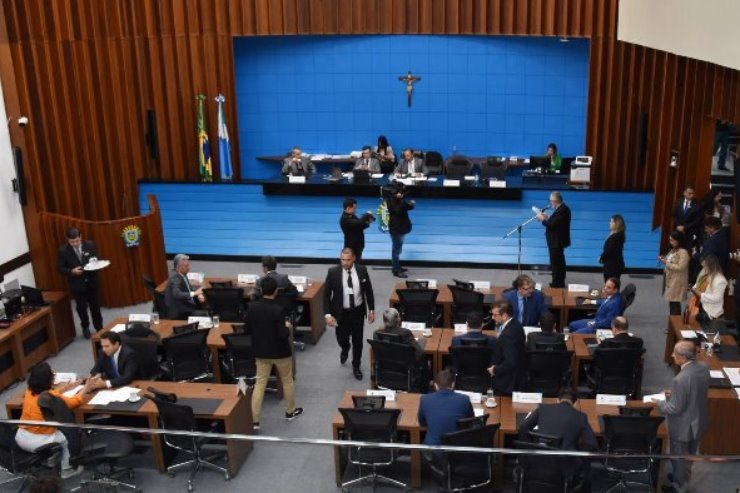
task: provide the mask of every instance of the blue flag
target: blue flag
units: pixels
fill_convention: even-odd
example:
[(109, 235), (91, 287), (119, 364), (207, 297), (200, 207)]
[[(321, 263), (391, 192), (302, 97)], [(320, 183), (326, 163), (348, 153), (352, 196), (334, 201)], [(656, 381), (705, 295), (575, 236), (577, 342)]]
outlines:
[(217, 115), (219, 156), (220, 170), (220, 176), (222, 181), (231, 181), (233, 176), (231, 157), (231, 146), (224, 113), (223, 104), (226, 98), (220, 93), (215, 99), (218, 105)]

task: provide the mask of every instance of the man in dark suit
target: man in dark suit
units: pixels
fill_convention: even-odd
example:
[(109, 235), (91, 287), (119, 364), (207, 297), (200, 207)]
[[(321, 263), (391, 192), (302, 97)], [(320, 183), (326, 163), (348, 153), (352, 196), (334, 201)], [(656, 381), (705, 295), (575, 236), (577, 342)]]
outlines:
[(205, 296), (201, 287), (194, 289), (187, 277), (190, 267), (189, 256), (182, 254), (176, 254), (173, 260), (174, 269), (167, 282), (165, 293), (165, 305), (167, 308), (167, 317), (173, 319), (186, 319), (190, 316), (208, 313), (202, 311), (200, 304), (205, 302)]
[[(455, 378), (454, 373), (448, 370), (440, 370), (435, 377), (434, 384), (435, 392), (427, 394), (421, 396), (418, 412), (418, 420), (421, 426), (425, 426), (427, 430), (423, 443), (429, 445), (440, 445), (442, 435), (456, 430), (457, 420), (474, 416), (473, 408), (468, 397), (454, 392)], [(435, 460), (434, 455), (425, 452), (424, 456), (429, 460)]]
[(89, 327), (91, 321), (87, 314), (89, 309), (94, 329), (98, 331), (102, 329), (103, 323), (99, 302), (98, 287), (98, 275), (96, 271), (83, 270), (92, 258), (97, 258), (97, 248), (94, 242), (90, 240), (83, 241), (78, 228), (69, 228), (66, 232), (67, 243), (58, 249), (57, 262), (59, 271), (66, 277), (76, 305), (76, 310), (79, 317), (83, 334), (85, 338), (89, 339), (91, 335)]
[(95, 365), (90, 372), (94, 381), (92, 387), (96, 389), (103, 388), (110, 388), (119, 387), (127, 385), (137, 377), (138, 369), (138, 365), (135, 352), (121, 343), (121, 339), (118, 333), (108, 331), (100, 337), (101, 348), (98, 352), (97, 361)]
[(294, 389), (292, 347), (290, 336), (290, 329), (284, 315), (282, 307), (274, 301), (278, 283), (272, 277), (265, 277), (262, 281), (262, 296), (260, 300), (250, 303), (247, 313), (245, 323), (252, 335), (252, 346), (255, 358), (256, 372), (256, 379), (251, 401), (254, 430), (260, 430), (260, 419), (265, 389), (271, 371), (274, 365), (281, 380), (285, 408), (285, 419), (290, 421), (303, 414), (303, 409), (295, 406)]
[(395, 277), (403, 278), (407, 278), (406, 269), (402, 268), (400, 262), (400, 256), (402, 252), (405, 236), (412, 230), (412, 224), (409, 218), (408, 211), (415, 207), (415, 201), (411, 200), (407, 201), (404, 197), (405, 193), (403, 186), (397, 186), (393, 192), (393, 196), (386, 201), (389, 217), (389, 232), (392, 242), (392, 272)]
[[(534, 430), (541, 434), (561, 437), (560, 448), (564, 450), (580, 450), (590, 451), (598, 449), (598, 443), (588, 421), (586, 414), (577, 410), (573, 406), (577, 399), (575, 393), (570, 390), (565, 390), (560, 393), (557, 404), (543, 404), (539, 406), (526, 417), (519, 427), (519, 438), (527, 441), (529, 432)], [(565, 461), (565, 476), (572, 476), (578, 469), (583, 477), (579, 491), (590, 492), (590, 479), (588, 463), (575, 459)]]
[(525, 274), (517, 276), (513, 283), (513, 289), (506, 290), (503, 294), (503, 298), (510, 303), (514, 312), (512, 317), (516, 319), (524, 326), (537, 326), (540, 322), (541, 314), (548, 310), (548, 307), (544, 296), (542, 292), (535, 289), (535, 284), (532, 278)]
[(716, 256), (724, 273), (726, 272), (729, 259), (729, 227), (723, 227), (719, 218), (711, 216), (704, 219), (704, 230), (706, 237), (694, 259), (695, 270), (693, 274), (694, 281), (696, 276), (701, 269), (700, 262), (705, 255), (712, 254)]
[(351, 249), (346, 248), (341, 251), (340, 265), (332, 267), (327, 272), (324, 289), (324, 305), (326, 326), (336, 327), (336, 337), (341, 350), (339, 363), (344, 364), (348, 357), (351, 346), (353, 354), (352, 364), (354, 377), (361, 381), (363, 377), (361, 366), (364, 322), (366, 316), (369, 323), (373, 323), (375, 319), (373, 290), (371, 281), (365, 266), (355, 263), (355, 256)]
[(376, 340), (382, 339), (383, 334), (393, 337), (393, 341), (402, 344), (411, 345), (414, 349), (417, 360), (421, 359), (423, 355), (423, 349), (418, 342), (410, 330), (402, 327), (402, 317), (396, 308), (387, 308), (383, 313), (383, 328), (376, 330), (373, 337)]
[(540, 332), (531, 332), (527, 335), (526, 344), (526, 349), (532, 351), (537, 350), (537, 343), (545, 343), (556, 344), (558, 343), (565, 344), (564, 335), (554, 330), (555, 326), (555, 322), (554, 317), (549, 310), (542, 313), (540, 320)]
[(673, 223), (676, 230), (684, 233), (690, 245), (696, 245), (699, 241), (701, 236), (700, 229), (703, 220), (702, 207), (700, 203), (695, 200), (695, 191), (693, 186), (688, 185), (684, 188), (683, 197), (675, 202), (673, 210)]
[(597, 300), (584, 300), (583, 304), (592, 304), (598, 306), (596, 313), (592, 319), (581, 319), (573, 321), (569, 325), (571, 332), (578, 333), (593, 334), (598, 329), (609, 329), (614, 318), (622, 314), (623, 308), (623, 301), (619, 291), (620, 287), (620, 281), (616, 278), (609, 278), (602, 289), (602, 294), (604, 297)]
[(518, 390), (523, 386), (525, 378), (524, 366), (525, 336), (522, 325), (516, 320), (512, 318), (512, 308), (508, 301), (497, 301), (492, 308), (492, 316), (495, 323), (501, 327), (493, 357), (493, 365), (487, 369), (493, 378), (493, 390), (502, 395), (511, 395), (514, 390)]
[[(708, 390), (710, 378), (709, 370), (705, 364), (696, 361), (696, 352), (694, 343), (690, 341), (681, 341), (675, 344), (672, 355), (674, 364), (680, 368), (679, 373), (674, 377), (670, 389), (665, 391), (666, 400), (657, 400), (657, 405), (662, 414), (666, 416), (671, 454), (686, 455), (696, 455), (700, 441), (708, 426)], [(673, 472), (668, 478), (673, 484), (663, 490), (683, 492), (688, 490), (691, 463), (680, 460), (671, 460)]]
[(571, 212), (567, 205), (563, 203), (561, 194), (555, 191), (550, 194), (550, 207), (552, 210), (552, 215), (548, 215), (541, 211), (537, 216), (545, 228), (545, 234), (549, 253), (552, 275), (552, 281), (550, 286), (556, 288), (561, 288), (565, 287), (566, 268), (565, 249), (570, 246), (570, 234)]
[(482, 339), (486, 341), (486, 345), (495, 349), (496, 343), (496, 338), (487, 335), (482, 332), (483, 318), (481, 314), (475, 311), (471, 311), (466, 317), (467, 333), (455, 336), (451, 339), (451, 346), (455, 347), (464, 345), (463, 340), (472, 340), (474, 341)]
[(629, 323), (625, 316), (617, 316), (612, 321), (611, 326), (613, 337), (605, 339), (600, 343), (600, 347), (609, 348), (643, 348), (643, 341), (640, 337), (631, 336), (628, 331), (629, 329)]
[(276, 281), (278, 290), (283, 293), (298, 293), (296, 286), (292, 283), (287, 275), (277, 272), (277, 260), (272, 256), (267, 256), (262, 257), (261, 262), (263, 272), (263, 276), (255, 282), (255, 292), (251, 295), (258, 298), (261, 294), (261, 284), (262, 280), (269, 277)]
[(340, 221), (340, 227), (344, 235), (344, 248), (351, 248), (355, 255), (357, 263), (361, 261), (363, 251), (365, 245), (364, 230), (368, 228), (375, 219), (372, 212), (368, 211), (358, 218), (356, 214), (357, 208), (357, 201), (353, 198), (346, 198), (343, 203), (343, 212)]
[(303, 176), (314, 173), (316, 170), (315, 165), (311, 161), (307, 155), (303, 155), (300, 147), (295, 146), (291, 151), (291, 154), (283, 160), (283, 165), (281, 171), (283, 175)]
[(408, 148), (403, 150), (402, 159), (396, 167), (393, 174), (408, 175), (424, 175), (428, 174), (428, 170), (425, 164), (421, 159), (414, 157), (414, 149)]

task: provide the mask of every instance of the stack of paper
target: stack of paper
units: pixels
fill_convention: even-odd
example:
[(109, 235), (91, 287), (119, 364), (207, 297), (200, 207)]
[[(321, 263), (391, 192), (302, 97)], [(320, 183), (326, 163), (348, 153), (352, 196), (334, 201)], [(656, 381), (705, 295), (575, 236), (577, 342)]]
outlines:
[(126, 329), (126, 325), (124, 324), (117, 324), (112, 328), (109, 330), (112, 332), (121, 333), (125, 331)]
[(83, 389), (84, 387), (83, 385), (79, 385), (63, 393), (63, 396), (70, 398), (73, 397)]
[(666, 399), (665, 393), (661, 392), (661, 393), (646, 395), (643, 396), (643, 402), (646, 403), (652, 403), (654, 400), (663, 401)]
[(731, 383), (733, 387), (740, 387), (740, 368), (735, 368), (723, 367), (723, 370), (727, 376)]
[(471, 392), (459, 390), (455, 390), (455, 392), (460, 394), (465, 395), (469, 398), (472, 404), (480, 404), (482, 399), (482, 394), (474, 392)]
[(89, 401), (89, 405), (100, 406), (104, 406), (109, 404), (112, 402), (126, 402), (132, 394), (138, 394), (139, 389), (125, 386), (114, 390), (104, 390), (98, 391), (96, 395)]
[(78, 374), (71, 372), (56, 372), (54, 378), (54, 384), (66, 383), (76, 381), (78, 378)]

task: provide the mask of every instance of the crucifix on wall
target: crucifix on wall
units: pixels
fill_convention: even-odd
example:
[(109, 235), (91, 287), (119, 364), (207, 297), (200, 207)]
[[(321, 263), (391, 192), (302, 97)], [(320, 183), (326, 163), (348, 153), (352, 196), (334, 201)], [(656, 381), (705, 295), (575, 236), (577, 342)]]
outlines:
[(421, 77), (413, 76), (410, 70), (405, 76), (399, 76), (398, 80), (405, 82), (406, 84), (407, 100), (407, 104), (410, 109), (412, 102), (413, 84), (417, 81), (421, 81)]

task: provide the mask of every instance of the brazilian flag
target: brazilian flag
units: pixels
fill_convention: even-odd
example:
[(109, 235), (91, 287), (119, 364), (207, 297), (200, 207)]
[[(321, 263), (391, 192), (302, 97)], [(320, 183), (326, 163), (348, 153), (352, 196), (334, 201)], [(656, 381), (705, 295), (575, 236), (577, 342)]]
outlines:
[(207, 132), (205, 117), (205, 102), (206, 98), (204, 94), (199, 94), (196, 98), (198, 106), (197, 113), (198, 141), (198, 156), (200, 177), (203, 182), (212, 182), (213, 177), (212, 166), (212, 157), (210, 143)]

